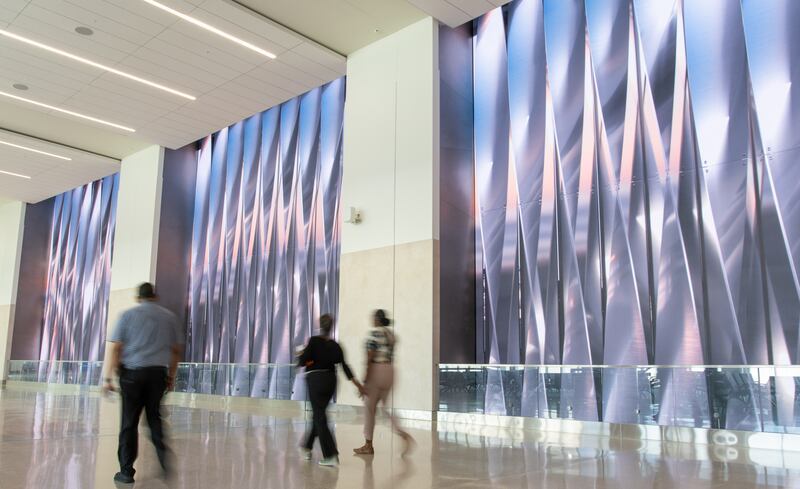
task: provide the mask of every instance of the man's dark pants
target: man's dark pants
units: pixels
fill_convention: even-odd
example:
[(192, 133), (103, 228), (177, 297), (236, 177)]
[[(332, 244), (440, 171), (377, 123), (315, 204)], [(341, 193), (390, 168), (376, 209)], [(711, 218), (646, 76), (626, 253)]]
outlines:
[(136, 369), (121, 368), (120, 373), (120, 384), (122, 400), (122, 413), (118, 455), (120, 466), (120, 471), (124, 474), (133, 476), (135, 472), (133, 465), (138, 453), (138, 427), (141, 414), (144, 409), (151, 434), (151, 438), (163, 469), (167, 470), (167, 449), (165, 444), (160, 411), (160, 405), (167, 387), (167, 369), (163, 367), (148, 367)]

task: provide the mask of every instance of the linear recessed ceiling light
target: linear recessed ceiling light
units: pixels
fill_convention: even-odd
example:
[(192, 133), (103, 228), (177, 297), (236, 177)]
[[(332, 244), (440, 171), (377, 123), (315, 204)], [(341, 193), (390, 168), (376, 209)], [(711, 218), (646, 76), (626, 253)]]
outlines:
[(44, 155), (64, 160), (69, 161), (73, 160), (71, 158), (58, 155), (31, 148), (0, 140), (0, 145), (3, 145), (27, 151)]
[(250, 49), (271, 59), (275, 59), (276, 55), (239, 38), (221, 30), (195, 18), (162, 4), (154, 0), (142, 0), (153, 6), (163, 10), (184, 20), (209, 31), (249, 49)]
[(40, 48), (45, 50), (68, 58), (129, 79), (173, 94), (194, 101), (196, 97), (137, 76), (79, 56), (48, 45), (10, 32), (6, 30), (0, 29), (0, 35)]
[(26, 179), (31, 179), (31, 177), (29, 176), (19, 174), (11, 172), (0, 170), (0, 174), (3, 174), (21, 178)]
[(35, 105), (62, 113), (113, 127), (129, 132), (136, 132), (136, 130), (132, 128), (93, 117), (43, 103), (8, 93), (0, 91), (0, 96), (3, 96)]

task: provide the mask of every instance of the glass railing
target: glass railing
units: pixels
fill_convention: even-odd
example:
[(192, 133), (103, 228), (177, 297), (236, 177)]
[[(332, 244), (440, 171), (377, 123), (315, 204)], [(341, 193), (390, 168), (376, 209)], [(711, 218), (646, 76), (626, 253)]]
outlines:
[(564, 419), (632, 424), (692, 427), (764, 432), (800, 433), (800, 367), (747, 366), (576, 366), (477, 365), (440, 365), (440, 388), (439, 411), (449, 412)]
[[(293, 365), (263, 364), (230, 364), (180, 363), (176, 374), (175, 391), (179, 392), (276, 399), (305, 399), (304, 385), (297, 380), (296, 369)], [(65, 361), (35, 361), (11, 360), (8, 380), (17, 381), (40, 382), (55, 384), (67, 384), (91, 386), (100, 385), (103, 373), (103, 362)]]
[(58, 384), (99, 385), (102, 378), (103, 362), (67, 361), (42, 361), (10, 360), (8, 380), (35, 382), (44, 382)]
[[(800, 366), (590, 366), (462, 365), (439, 365), (439, 411), (443, 412), (588, 421), (800, 434)], [(304, 400), (306, 396), (304, 386), (294, 365), (180, 363), (174, 390), (178, 392), (274, 399)], [(15, 360), (10, 363), (9, 380), (85, 385), (100, 385), (102, 377), (102, 362), (48, 362)]]

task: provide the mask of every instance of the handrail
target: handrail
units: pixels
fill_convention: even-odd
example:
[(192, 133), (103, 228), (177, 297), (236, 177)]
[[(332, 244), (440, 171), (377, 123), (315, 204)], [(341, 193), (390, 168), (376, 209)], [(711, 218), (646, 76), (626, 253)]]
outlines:
[[(646, 365), (626, 364), (599, 364), (595, 365), (589, 364), (446, 364), (442, 363), (437, 366), (441, 369), (468, 368), (474, 369), (481, 368), (523, 368), (527, 369), (540, 368), (561, 368), (565, 369), (572, 368), (639, 368), (643, 369), (662, 368), (743, 369), (752, 369), (756, 368), (763, 369), (782, 368), (780, 369), (795, 368), (800, 369), (800, 364), (794, 365), (790, 364), (766, 365), (762, 364), (754, 365), (731, 365), (669, 364)], [(245, 367), (246, 366), (274, 366), (287, 367), (296, 365), (292, 363), (226, 363), (204, 362), (180, 362), (179, 365), (186, 365), (197, 366), (204, 365)], [(102, 364), (104, 361), (58, 360), (33, 360), (10, 360), (10, 362), (37, 363), (92, 364)]]

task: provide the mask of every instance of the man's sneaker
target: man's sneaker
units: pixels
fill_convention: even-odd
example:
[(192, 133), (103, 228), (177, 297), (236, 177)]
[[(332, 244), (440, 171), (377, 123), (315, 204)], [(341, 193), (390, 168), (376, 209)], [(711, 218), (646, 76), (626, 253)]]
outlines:
[(120, 483), (129, 484), (133, 484), (134, 480), (133, 476), (119, 472), (115, 474), (114, 479), (115, 482)]
[(324, 458), (318, 462), (320, 466), (331, 467), (337, 467), (339, 463), (338, 456), (334, 456), (330, 457)]
[(301, 448), (302, 456), (304, 460), (309, 461), (312, 459), (312, 450), (307, 449), (305, 448)]

